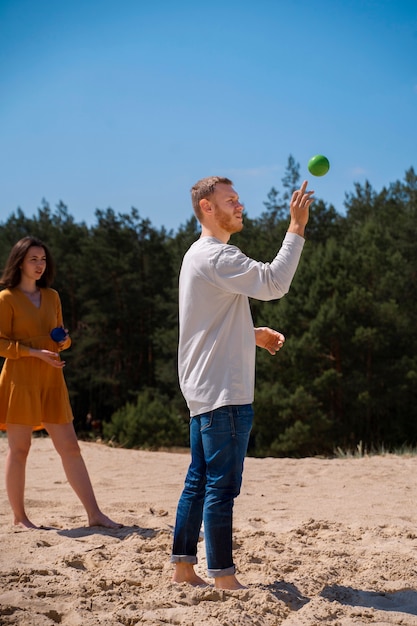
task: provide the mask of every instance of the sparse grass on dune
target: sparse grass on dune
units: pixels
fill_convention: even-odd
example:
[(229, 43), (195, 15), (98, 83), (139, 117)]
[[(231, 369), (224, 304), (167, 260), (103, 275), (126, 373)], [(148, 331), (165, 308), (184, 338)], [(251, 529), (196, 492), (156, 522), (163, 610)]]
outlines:
[(351, 448), (343, 449), (338, 446), (334, 451), (335, 458), (360, 458), (372, 456), (384, 456), (388, 455), (405, 456), (417, 456), (417, 447), (412, 445), (406, 444), (388, 449), (383, 445), (376, 447), (371, 447), (368, 449), (361, 440), (352, 450)]

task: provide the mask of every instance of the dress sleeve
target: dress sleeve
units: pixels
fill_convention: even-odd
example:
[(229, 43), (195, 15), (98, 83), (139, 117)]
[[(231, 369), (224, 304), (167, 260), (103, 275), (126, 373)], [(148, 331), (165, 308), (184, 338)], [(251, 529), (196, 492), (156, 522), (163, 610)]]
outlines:
[[(62, 307), (60, 299), (58, 292), (56, 292), (56, 308), (57, 326), (61, 326), (64, 327), (62, 311)], [(62, 344), (58, 346), (58, 351), (60, 352), (69, 348), (70, 347), (72, 342), (70, 337), (68, 337)]]
[(0, 356), (6, 358), (13, 359), (17, 359), (24, 356), (29, 356), (30, 352), (30, 348), (11, 338), (12, 330), (12, 324), (14, 312), (11, 303), (7, 301), (4, 297), (0, 297)]

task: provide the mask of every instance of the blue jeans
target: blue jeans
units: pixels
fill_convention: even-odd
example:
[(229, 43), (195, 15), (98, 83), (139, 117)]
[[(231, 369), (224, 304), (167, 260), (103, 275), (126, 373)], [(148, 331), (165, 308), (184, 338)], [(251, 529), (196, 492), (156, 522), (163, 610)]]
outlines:
[(240, 492), (244, 460), (246, 453), (253, 420), (253, 410), (251, 405), (234, 405), (219, 408), (191, 418), (190, 428), (191, 461), (185, 480), (184, 488), (178, 504), (171, 562), (180, 562), (197, 563), (197, 545), (202, 521), (204, 521), (204, 531), (208, 571), (209, 576), (218, 577), (236, 573), (232, 555), (232, 515), (234, 499)]

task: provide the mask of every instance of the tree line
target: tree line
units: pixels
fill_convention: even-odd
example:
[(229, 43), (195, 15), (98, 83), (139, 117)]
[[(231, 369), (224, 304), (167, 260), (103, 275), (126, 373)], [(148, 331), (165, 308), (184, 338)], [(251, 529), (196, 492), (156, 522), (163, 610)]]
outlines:
[[(417, 214), (417, 176), (411, 167), (402, 179), (377, 192), (368, 183), (355, 185), (352, 193), (346, 194), (344, 214), (317, 198), (312, 206), (303, 255), (288, 296), (273, 302), (250, 301), (255, 325), (268, 325), (284, 333), (287, 343), (275, 358), (258, 349), (256, 377), (255, 420), (248, 453), (257, 456), (305, 456), (315, 454), (331, 455), (337, 448), (354, 449), (357, 445), (388, 449), (416, 445), (417, 435), (417, 247), (415, 229)], [(65, 373), (79, 435), (91, 436), (91, 426), (105, 438), (123, 446), (156, 448), (188, 445), (188, 412), (178, 386), (176, 363), (178, 328), (177, 302), (178, 276), (183, 254), (200, 233), (194, 216), (175, 232), (157, 229), (134, 208), (127, 214), (116, 213), (111, 209), (96, 211), (94, 226), (76, 222), (62, 202), (52, 210), (46, 201), (31, 218), (18, 209), (0, 224), (0, 266), (17, 240), (29, 234), (41, 238), (50, 248), (58, 267), (54, 287), (60, 292), (65, 322), (74, 343), (65, 355)], [(280, 190), (273, 187), (266, 196), (263, 213), (255, 219), (245, 216), (245, 229), (230, 240), (250, 256), (263, 261), (272, 261), (288, 227), (289, 198), (300, 181), (299, 166), (290, 155)]]

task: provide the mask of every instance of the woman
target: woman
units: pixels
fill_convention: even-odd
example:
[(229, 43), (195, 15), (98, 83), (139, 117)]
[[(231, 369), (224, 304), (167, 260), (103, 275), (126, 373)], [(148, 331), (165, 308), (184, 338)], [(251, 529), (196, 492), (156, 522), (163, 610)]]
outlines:
[(33, 430), (46, 429), (62, 461), (65, 473), (70, 484), (86, 509), (89, 526), (101, 526), (115, 529), (121, 526), (102, 513), (97, 503), (87, 469), (83, 460), (73, 425), (73, 416), (63, 372), (65, 362), (60, 359), (59, 352), (71, 346), (71, 340), (66, 329), (64, 339), (57, 344), (50, 338), (50, 331), (56, 327), (63, 327), (62, 310), (58, 293), (49, 287), (54, 277), (54, 265), (48, 248), (38, 238), (24, 237), (12, 248), (0, 281), (5, 288), (0, 293), (0, 354), (5, 360), (0, 378), (0, 430), (7, 430), (9, 448), (6, 463), (6, 489), (14, 517), (14, 524), (27, 528), (38, 528), (26, 515), (24, 503), (25, 473), (27, 457), (30, 449)]

